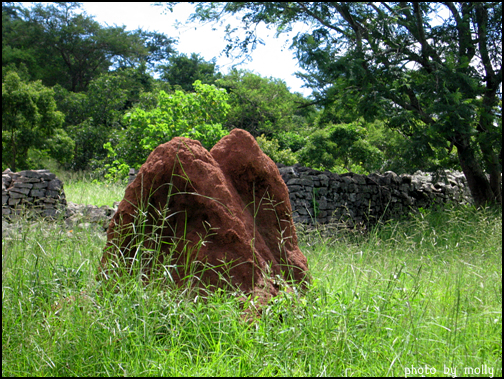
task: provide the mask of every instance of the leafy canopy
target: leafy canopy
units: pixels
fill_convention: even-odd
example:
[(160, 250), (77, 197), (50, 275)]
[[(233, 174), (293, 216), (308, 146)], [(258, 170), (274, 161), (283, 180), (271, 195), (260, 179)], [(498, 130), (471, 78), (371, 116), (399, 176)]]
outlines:
[(279, 163), (287, 165), (293, 165), (299, 162), (296, 156), (291, 150), (290, 148), (285, 149), (281, 149), (280, 145), (277, 139), (273, 138), (274, 139), (269, 140), (263, 135), (256, 137), (256, 140), (262, 151), (272, 159), (275, 163)]
[(232, 70), (215, 84), (225, 89), (229, 94), (229, 101), (232, 106), (227, 118), (226, 125), (228, 129), (239, 128), (246, 130), (256, 137), (262, 134), (279, 138), (281, 134), (301, 127), (305, 124), (310, 109), (306, 106), (308, 102), (299, 94), (292, 94), (283, 79), (267, 78), (246, 70)]
[(17, 7), (3, 6), (2, 33), (2, 66), (20, 67), (22, 65), (27, 65), (31, 80), (41, 79), (44, 85), (51, 86), (58, 84), (71, 91), (84, 91), (93, 78), (114, 68), (133, 67), (142, 62), (149, 65), (153, 62), (147, 58), (150, 52), (158, 59), (162, 59), (171, 54), (174, 41), (157, 33), (137, 31), (131, 32), (126, 31), (124, 26), (118, 27), (103, 27), (91, 17), (83, 12), (79, 13), (81, 3), (67, 2), (45, 4), (36, 2), (30, 9)]
[(2, 80), (2, 167), (13, 170), (29, 168), (28, 153), (29, 148), (45, 149), (50, 151), (54, 157), (63, 160), (70, 159), (73, 153), (73, 142), (69, 139), (64, 130), (60, 128), (64, 120), (64, 115), (56, 109), (53, 90), (42, 85), (41, 81), (33, 82), (23, 82), (16, 72), (9, 71)]
[(93, 168), (94, 162), (107, 157), (107, 150), (102, 147), (110, 138), (113, 132), (124, 128), (123, 116), (128, 109), (139, 102), (145, 88), (150, 88), (150, 80), (146, 83), (142, 81), (143, 76), (136, 69), (128, 68), (98, 75), (90, 82), (86, 91), (77, 93), (69, 91), (59, 85), (54, 86), (58, 109), (66, 115), (64, 128), (75, 142), (75, 156), (69, 167), (75, 170), (81, 170)]
[(197, 80), (204, 84), (214, 84), (216, 80), (223, 76), (216, 70), (218, 69), (214, 60), (207, 62), (198, 54), (192, 53), (190, 57), (184, 54), (174, 55), (170, 57), (165, 65), (159, 65), (157, 69), (162, 80), (167, 82), (172, 86), (176, 85), (185, 91), (189, 92), (193, 92), (193, 83)]
[(200, 141), (205, 148), (209, 149), (229, 133), (221, 127), (230, 108), (228, 101), (228, 96), (225, 90), (217, 88), (213, 85), (203, 84), (199, 80), (194, 83), (194, 92), (189, 93), (179, 90), (172, 93), (159, 92), (157, 107), (147, 110), (137, 107), (123, 117), (128, 128), (117, 133), (117, 146), (112, 148), (112, 143), (108, 142), (104, 146), (109, 152), (109, 159), (113, 163), (106, 163), (110, 174), (116, 174), (125, 177), (130, 166), (136, 168), (142, 165), (150, 152), (159, 145), (169, 141), (175, 137), (186, 137)]
[(323, 129), (316, 130), (309, 137), (306, 146), (299, 151), (300, 160), (307, 166), (323, 170), (330, 170), (340, 172), (348, 172), (367, 173), (379, 170), (383, 164), (384, 159), (383, 154), (377, 147), (372, 145), (367, 139), (365, 129), (357, 123), (334, 125), (330, 124)]

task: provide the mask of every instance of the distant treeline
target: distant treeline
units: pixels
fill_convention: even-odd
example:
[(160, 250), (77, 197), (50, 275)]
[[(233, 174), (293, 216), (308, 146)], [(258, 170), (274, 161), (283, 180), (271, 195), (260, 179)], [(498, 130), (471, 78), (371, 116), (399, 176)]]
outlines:
[[(409, 69), (400, 60), (416, 60), (414, 50), (407, 54), (408, 43), (418, 37), (413, 24), (401, 43), (391, 31), (398, 27), (376, 8), (376, 23), (359, 25), (364, 10), (345, 3), (315, 3), (304, 9), (290, 3), (271, 3), (270, 7), (262, 8), (256, 3), (233, 3), (221, 12), (247, 11), (257, 23), (280, 21), (287, 25), (298, 15), (324, 24), (294, 39), (293, 46), (306, 73), (300, 74), (314, 91), (310, 98), (291, 92), (282, 80), (236, 69), (224, 74), (219, 72), (215, 59), (207, 62), (197, 54), (185, 55), (176, 51), (177, 39), (158, 32), (129, 31), (123, 26), (103, 26), (81, 10), (79, 3), (36, 3), (28, 8), (21, 3), (3, 2), (2, 10), (2, 169), (37, 169), (57, 165), (68, 170), (90, 170), (110, 181), (126, 175), (130, 167), (138, 168), (154, 147), (178, 135), (200, 140), (207, 149), (234, 128), (242, 128), (254, 135), (264, 151), (278, 163), (295, 164), (341, 173), (350, 171), (363, 174), (392, 170), (398, 173), (411, 173), (418, 170), (434, 171), (440, 168), (464, 169), (472, 192), (490, 201), (495, 183), (484, 183), (480, 174), (484, 169), (495, 179), (494, 171), (501, 173), (502, 121), (499, 116), (501, 101), (494, 101), (479, 90), (486, 77), (480, 73), (463, 67), (463, 56), (475, 55), (470, 49), (482, 49), (483, 43), (464, 40), (447, 25), (436, 29), (428, 24), (427, 16), (432, 10), (428, 4), (411, 10), (426, 18), (423, 33), (439, 40), (440, 48), (426, 44), (425, 51), (438, 58), (438, 63)], [(487, 33), (494, 33), (499, 6), (461, 5), (461, 11), (485, 25)], [(325, 29), (337, 19), (348, 42), (346, 53), (327, 43), (335, 37)], [(397, 49), (384, 56), (383, 46), (373, 46), (371, 33), (374, 39), (386, 38), (384, 44), (397, 45)], [(501, 60), (501, 52), (489, 45), (486, 50), (490, 57), (485, 67)], [(397, 8), (408, 30), (408, 13)], [(369, 33), (357, 38), (351, 30), (363, 30)], [(447, 22), (457, 23), (456, 7)], [(205, 3), (200, 10), (219, 6)], [(215, 13), (199, 13), (200, 20)], [(499, 70), (494, 79), (503, 81)], [(354, 25), (345, 15), (352, 14)], [(384, 24), (390, 29), (385, 37)], [(325, 12), (334, 5), (334, 12)], [(463, 42), (466, 50), (458, 49)]]

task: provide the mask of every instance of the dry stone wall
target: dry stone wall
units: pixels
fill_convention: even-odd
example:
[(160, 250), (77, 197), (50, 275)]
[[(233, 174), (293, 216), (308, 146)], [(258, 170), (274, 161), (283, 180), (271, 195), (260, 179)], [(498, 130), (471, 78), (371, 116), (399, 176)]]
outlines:
[(17, 172), (12, 172), (9, 168), (2, 173), (2, 216), (7, 216), (20, 213), (24, 209), (30, 209), (45, 217), (55, 217), (66, 209), (66, 201), (62, 181), (55, 177), (57, 176), (48, 170), (29, 170)]
[[(289, 190), (289, 196), (292, 208), (294, 221), (303, 224), (334, 223), (347, 227), (362, 225), (371, 226), (377, 222), (399, 217), (408, 213), (411, 209), (427, 208), (435, 204), (455, 203), (460, 204), (466, 204), (472, 201), (465, 177), (460, 171), (442, 171), (435, 174), (418, 172), (413, 175), (397, 175), (391, 171), (381, 174), (362, 175), (350, 173), (340, 175), (326, 171), (322, 172), (298, 165), (288, 166), (278, 164), (280, 173)], [(129, 183), (135, 178), (137, 171), (131, 168), (129, 175)]]
[(308, 168), (295, 165), (288, 167), (279, 167), (280, 172), (289, 189), (289, 195), (293, 211), (293, 216), (295, 221), (307, 224), (322, 223), (339, 223), (352, 227), (358, 225), (373, 225), (379, 220), (383, 221), (405, 215), (412, 209), (426, 208), (436, 204), (442, 204), (453, 202), (460, 204), (471, 203), (471, 196), (463, 173), (446, 171), (440, 172), (436, 175), (422, 172), (418, 172), (413, 175), (397, 175), (392, 172), (387, 172), (383, 175), (373, 174), (365, 176), (352, 173), (340, 175), (326, 171), (322, 172)]
[(48, 170), (28, 170), (15, 173), (8, 169), (2, 173), (2, 238), (13, 238), (19, 235), (21, 226), (16, 224), (17, 218), (12, 217), (21, 213), (25, 214), (27, 210), (31, 211), (40, 216), (53, 219), (62, 217), (67, 228), (72, 229), (76, 228), (95, 229), (102, 232), (106, 230), (120, 202), (114, 202), (113, 207), (75, 204), (66, 200), (62, 181)]

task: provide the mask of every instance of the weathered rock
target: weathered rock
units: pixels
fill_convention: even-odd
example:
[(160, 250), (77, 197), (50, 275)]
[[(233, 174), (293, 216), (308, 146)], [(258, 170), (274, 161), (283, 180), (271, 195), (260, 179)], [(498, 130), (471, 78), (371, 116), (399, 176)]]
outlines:
[[(142, 266), (147, 279), (153, 274), (154, 263), (160, 263), (170, 268), (170, 276), (177, 285), (184, 283), (188, 274), (200, 279), (202, 285), (221, 287), (231, 284), (246, 293), (265, 293), (275, 296), (278, 292), (278, 283), (273, 277), (304, 284), (308, 274), (307, 260), (298, 247), (296, 234), (292, 218), (288, 190), (274, 162), (262, 152), (253, 137), (245, 130), (235, 129), (208, 152), (198, 141), (177, 137), (155, 149), (144, 163), (134, 181), (129, 185), (107, 231), (108, 242), (101, 261), (101, 275), (106, 278), (110, 277), (114, 268), (124, 262), (128, 265), (142, 253)], [(135, 248), (142, 245), (144, 250)], [(153, 251), (159, 252), (155, 258)]]
[(419, 171), (412, 175), (397, 175), (390, 171), (382, 175), (374, 173), (366, 176), (349, 173), (340, 175), (328, 172), (321, 172), (295, 165), (289, 167), (281, 166), (280, 171), (283, 179), (287, 184), (295, 222), (307, 224), (326, 223), (348, 226), (363, 225), (367, 228), (375, 224), (380, 220), (384, 221), (403, 216), (409, 212), (419, 208), (426, 208), (432, 205), (451, 202), (464, 204), (472, 201), (463, 173), (445, 171), (431, 174), (423, 173)]
[(81, 205), (68, 202), (65, 218), (65, 223), (68, 228), (78, 227), (83, 228), (87, 228), (95, 226), (102, 231), (106, 231), (114, 214), (117, 210), (118, 202), (114, 203), (114, 208), (107, 206)]
[(48, 170), (29, 170), (13, 173), (10, 169), (6, 169), (2, 174), (2, 216), (10, 217), (28, 212), (36, 216), (55, 218), (65, 213), (66, 203), (65, 194), (63, 188), (63, 183), (53, 174)]

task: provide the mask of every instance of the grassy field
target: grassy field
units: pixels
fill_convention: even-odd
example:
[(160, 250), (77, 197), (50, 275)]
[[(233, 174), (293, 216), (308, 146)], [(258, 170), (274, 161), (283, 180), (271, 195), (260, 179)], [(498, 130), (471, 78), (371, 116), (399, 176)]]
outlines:
[(57, 177), (63, 181), (65, 194), (68, 200), (77, 204), (89, 204), (99, 206), (107, 205), (111, 207), (115, 201), (122, 201), (127, 183), (93, 183), (93, 177), (87, 173), (57, 172)]
[[(262, 316), (253, 322), (244, 321), (239, 302), (227, 293), (216, 293), (205, 299), (188, 297), (184, 291), (163, 291), (159, 288), (144, 287), (133, 280), (115, 293), (100, 289), (95, 279), (105, 240), (105, 234), (91, 231), (68, 230), (56, 225), (23, 223), (14, 238), (2, 238), (2, 376), (380, 376), (502, 376), (502, 212), (489, 209), (481, 210), (465, 207), (434, 212), (426, 211), (407, 220), (390, 222), (363, 235), (335, 235), (328, 239), (323, 233), (299, 231), (300, 247), (307, 257), (313, 280), (309, 289), (302, 297), (283, 292), (263, 309)], [(98, 186), (70, 177), (63, 179), (68, 200), (77, 203), (107, 205), (122, 198), (124, 186)]]

